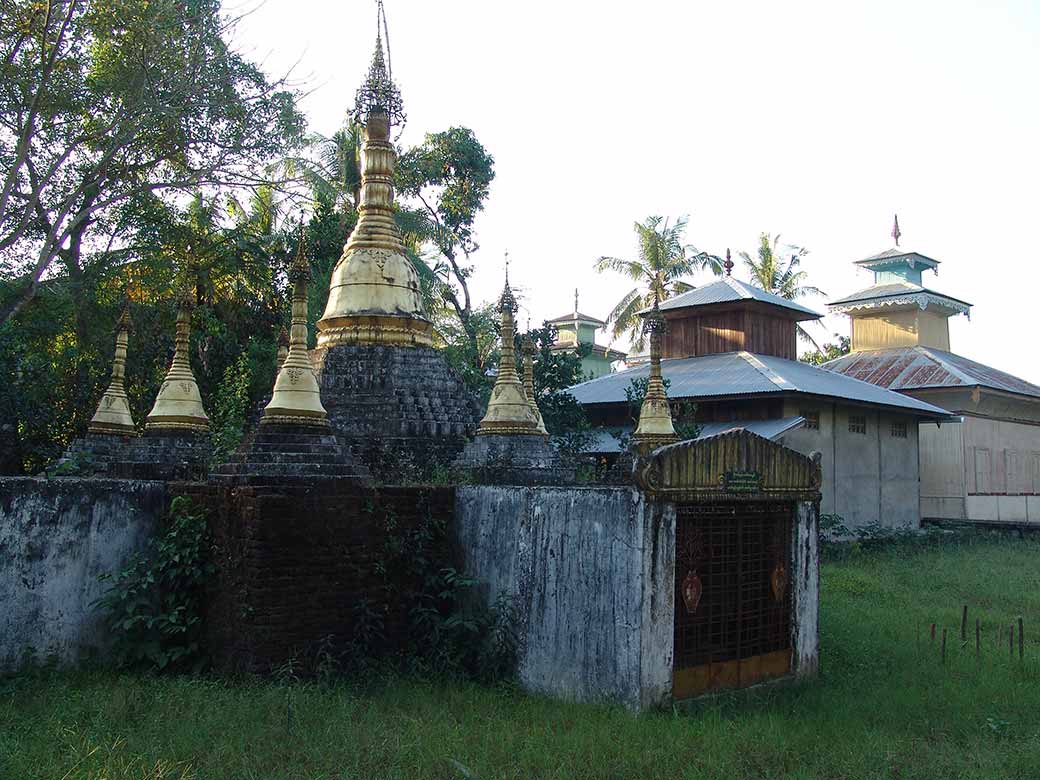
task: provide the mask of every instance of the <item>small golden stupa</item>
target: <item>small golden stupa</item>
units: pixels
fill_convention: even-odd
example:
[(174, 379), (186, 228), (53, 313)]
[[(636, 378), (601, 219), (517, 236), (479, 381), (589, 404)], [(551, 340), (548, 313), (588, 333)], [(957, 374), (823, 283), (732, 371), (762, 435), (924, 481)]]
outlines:
[(637, 427), (632, 438), (633, 448), (645, 454), (658, 447), (678, 441), (661, 373), (661, 350), (662, 333), (666, 326), (666, 321), (660, 312), (658, 299), (655, 294), (653, 309), (647, 318), (644, 326), (650, 335), (650, 369), (646, 395), (641, 406)]
[(537, 421), (537, 432), (548, 438), (548, 433), (535, 398), (533, 375), (533, 357), (536, 351), (536, 346), (533, 339), (528, 335), (522, 339), (523, 363), (523, 381), (525, 394), (531, 411)]
[(329, 347), (339, 344), (377, 344), (407, 346), (432, 346), (433, 324), (424, 316), (418, 274), (407, 256), (394, 215), (393, 178), (396, 156), (390, 137), (391, 128), (404, 122), (404, 114), (399, 90), (389, 76), (384, 58), (381, 37), (377, 35), (376, 48), (368, 76), (356, 96), (355, 115), (358, 122), (364, 121), (364, 138), (361, 152), (362, 176), (358, 223), (348, 240), (331, 278), (327, 306), (318, 324), (317, 347)]
[(292, 314), (288, 352), (280, 365), (271, 400), (264, 409), (260, 424), (304, 425), (322, 427), (328, 427), (326, 411), (321, 402), (318, 384), (315, 376), (307, 347), (307, 289), (310, 276), (309, 264), (303, 250), (302, 230), (297, 254), (290, 271), (290, 279), (293, 285)]
[(102, 397), (88, 428), (88, 433), (126, 436), (136, 436), (136, 428), (129, 408), (124, 379), (130, 325), (129, 312), (129, 301), (127, 298), (116, 328), (115, 349), (110, 383)]
[(191, 312), (193, 305), (190, 286), (186, 286), (178, 307), (176, 322), (175, 351), (170, 367), (162, 384), (155, 402), (146, 419), (145, 431), (186, 431), (199, 433), (209, 431), (209, 420), (202, 404), (200, 391), (189, 362), (189, 351)]
[(514, 435), (536, 435), (540, 433), (537, 421), (532, 411), (522, 383), (517, 373), (514, 343), (514, 319), (515, 299), (509, 286), (507, 273), (504, 289), (499, 302), (499, 309), (501, 313), (501, 354), (496, 381), (491, 393), (486, 414), (479, 424), (477, 435), (499, 434)]

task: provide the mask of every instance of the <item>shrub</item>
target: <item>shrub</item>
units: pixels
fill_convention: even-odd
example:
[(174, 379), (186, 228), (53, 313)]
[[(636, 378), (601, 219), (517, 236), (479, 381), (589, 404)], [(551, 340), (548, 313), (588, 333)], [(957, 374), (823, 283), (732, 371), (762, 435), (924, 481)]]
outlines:
[(96, 603), (105, 613), (106, 623), (113, 636), (117, 662), (122, 666), (144, 668), (156, 671), (196, 671), (204, 666), (202, 601), (205, 584), (215, 571), (211, 541), (205, 519), (186, 497), (175, 497), (156, 534), (145, 553), (134, 556), (122, 571), (101, 576), (112, 585)]

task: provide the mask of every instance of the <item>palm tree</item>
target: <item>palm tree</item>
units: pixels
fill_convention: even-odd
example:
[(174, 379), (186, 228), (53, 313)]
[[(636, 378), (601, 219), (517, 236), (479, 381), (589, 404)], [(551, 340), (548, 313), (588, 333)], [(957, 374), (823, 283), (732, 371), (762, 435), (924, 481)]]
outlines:
[[(827, 295), (817, 287), (805, 283), (808, 277), (807, 272), (799, 268), (801, 260), (808, 252), (807, 248), (788, 245), (782, 247), (790, 253), (787, 263), (782, 260), (779, 243), (780, 235), (772, 236), (768, 233), (760, 233), (757, 259), (751, 257), (749, 253), (742, 251), (738, 253), (751, 274), (751, 281), (766, 291), (791, 301), (806, 295)], [(808, 332), (802, 325), (798, 325), (798, 334), (802, 339), (811, 343), (819, 350), (819, 346)]]
[(702, 269), (710, 270), (716, 275), (721, 275), (723, 267), (720, 258), (698, 250), (691, 245), (683, 243), (688, 217), (680, 217), (673, 224), (659, 216), (650, 216), (642, 223), (635, 223), (634, 228), (638, 238), (638, 259), (632, 260), (606, 256), (600, 257), (595, 264), (596, 271), (614, 270), (637, 282), (637, 287), (626, 294), (610, 313), (607, 323), (612, 325), (612, 336), (616, 339), (628, 331), (633, 346), (641, 350), (645, 343), (639, 311), (652, 305), (655, 293), (661, 301), (694, 288), (680, 278)]

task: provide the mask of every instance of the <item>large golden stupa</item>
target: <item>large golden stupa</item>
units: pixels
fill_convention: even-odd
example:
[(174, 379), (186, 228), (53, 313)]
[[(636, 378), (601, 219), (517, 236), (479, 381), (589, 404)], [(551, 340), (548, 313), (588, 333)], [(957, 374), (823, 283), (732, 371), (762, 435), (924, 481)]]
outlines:
[(392, 125), (403, 120), (400, 94), (387, 73), (381, 39), (377, 37), (375, 53), (368, 75), (357, 96), (355, 112), (358, 120), (364, 122), (364, 138), (361, 151), (362, 181), (358, 221), (332, 274), (327, 305), (317, 325), (319, 347), (330, 347), (339, 344), (375, 344), (405, 346), (431, 346), (433, 326), (423, 313), (418, 274), (407, 256), (394, 215), (393, 178), (396, 156), (390, 137)]

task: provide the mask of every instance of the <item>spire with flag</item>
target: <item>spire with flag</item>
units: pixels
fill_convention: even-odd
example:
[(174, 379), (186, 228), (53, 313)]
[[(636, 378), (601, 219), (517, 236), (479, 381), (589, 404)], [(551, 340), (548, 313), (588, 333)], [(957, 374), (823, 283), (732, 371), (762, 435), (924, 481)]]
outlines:
[(896, 248), (899, 246), (899, 240), (901, 236), (901, 233), (898, 221), (898, 215), (894, 215), (894, 222), (891, 235), (894, 240)]

